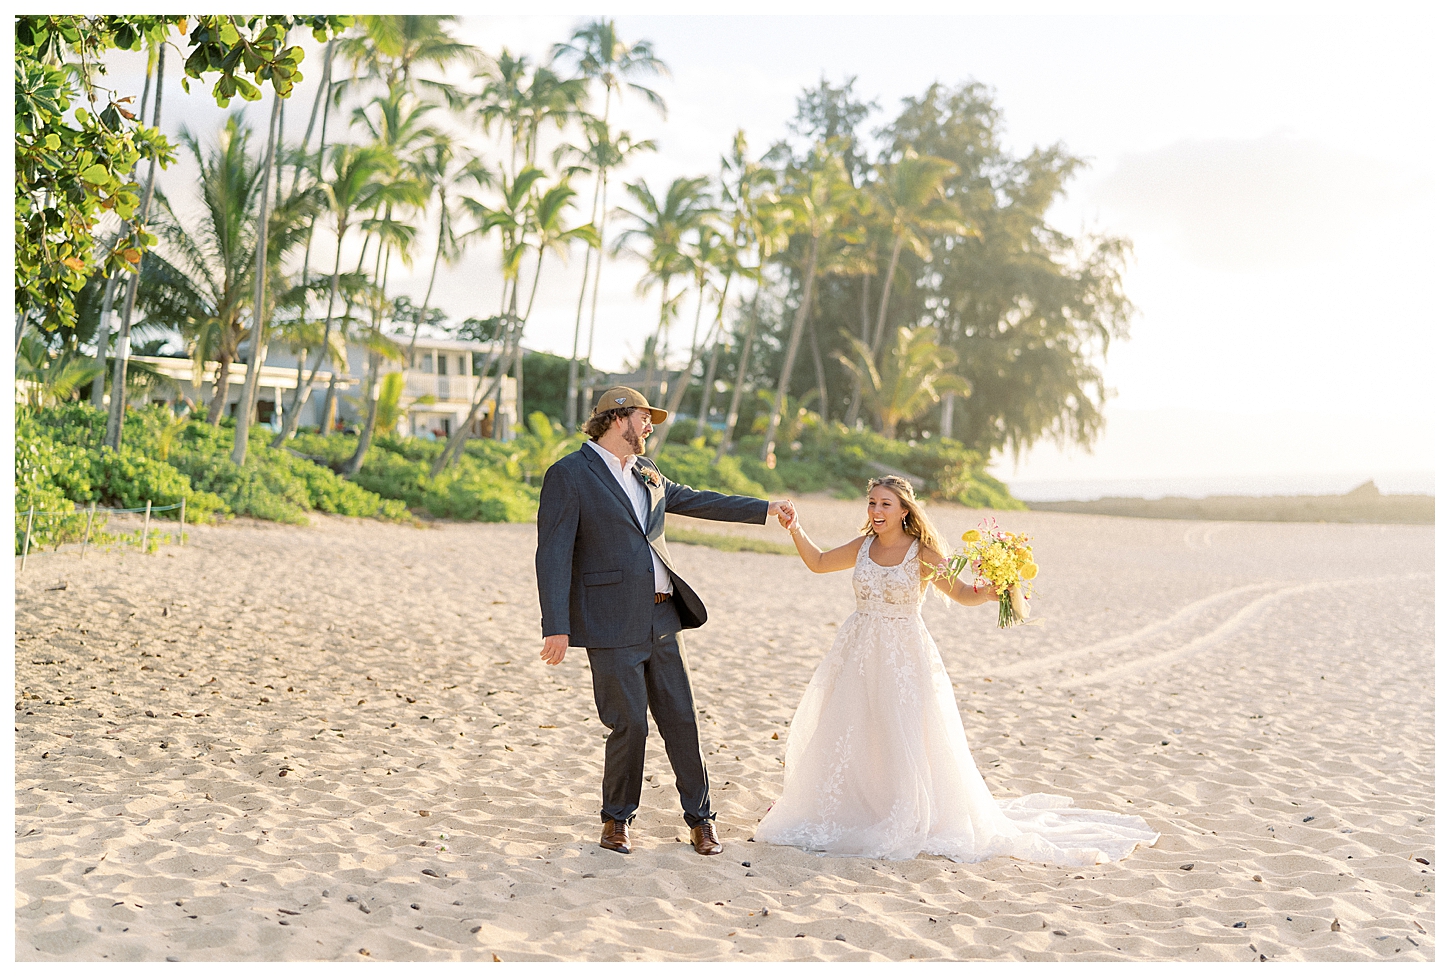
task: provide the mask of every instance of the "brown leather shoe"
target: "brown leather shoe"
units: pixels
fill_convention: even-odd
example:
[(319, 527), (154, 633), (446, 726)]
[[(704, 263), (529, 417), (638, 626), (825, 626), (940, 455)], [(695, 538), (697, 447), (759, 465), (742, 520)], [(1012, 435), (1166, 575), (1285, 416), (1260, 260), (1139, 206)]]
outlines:
[(720, 854), (724, 848), (717, 837), (714, 821), (705, 821), (691, 829), (691, 836), (692, 844), (696, 853), (703, 855), (713, 855)]
[(628, 823), (614, 820), (605, 820), (603, 824), (600, 846), (604, 848), (626, 854), (631, 852), (628, 833)]

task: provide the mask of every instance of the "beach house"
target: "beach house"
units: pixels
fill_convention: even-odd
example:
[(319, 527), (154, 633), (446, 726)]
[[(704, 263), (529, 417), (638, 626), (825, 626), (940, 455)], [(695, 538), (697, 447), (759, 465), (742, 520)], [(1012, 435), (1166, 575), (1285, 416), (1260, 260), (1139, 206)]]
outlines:
[[(402, 373), (403, 381), (395, 434), (428, 438), (446, 438), (465, 422), (482, 385), (492, 384), (477, 375), (492, 363), (496, 351), (493, 344), (457, 340), (419, 337), (410, 363), (386, 362), (379, 374)], [(311, 354), (299, 376), (299, 356), (281, 345), (269, 347), (260, 371), (254, 422), (276, 426), (300, 384), (311, 374)], [(209, 401), (219, 364), (207, 361), (199, 378), (190, 359), (164, 356), (134, 356), (174, 382), (173, 390), (153, 389), (146, 397), (149, 402), (191, 406), (201, 412)], [(361, 344), (349, 342), (346, 347), (346, 368), (337, 375), (331, 421), (335, 430), (353, 430), (361, 423), (365, 406), (359, 391), (367, 373), (367, 351)], [(472, 436), (511, 440), (518, 430), (517, 387), (513, 376), (504, 378), (500, 397), (490, 398), (482, 407), (471, 428)], [(332, 372), (320, 370), (299, 420), (299, 427), (317, 429), (322, 424)], [(242, 394), (247, 368), (245, 347), (238, 361), (230, 366), (226, 413), (233, 417)]]

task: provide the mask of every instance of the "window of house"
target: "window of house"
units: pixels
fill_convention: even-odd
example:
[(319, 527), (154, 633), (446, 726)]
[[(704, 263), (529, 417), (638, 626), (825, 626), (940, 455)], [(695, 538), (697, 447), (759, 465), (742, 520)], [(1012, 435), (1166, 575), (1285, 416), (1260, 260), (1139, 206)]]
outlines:
[(439, 354), (437, 358), (438, 367), (437, 371), (439, 375), (448, 375), (448, 357), (443, 354)]
[(424, 372), (433, 372), (433, 355), (431, 351), (418, 354), (418, 364), (417, 368)]

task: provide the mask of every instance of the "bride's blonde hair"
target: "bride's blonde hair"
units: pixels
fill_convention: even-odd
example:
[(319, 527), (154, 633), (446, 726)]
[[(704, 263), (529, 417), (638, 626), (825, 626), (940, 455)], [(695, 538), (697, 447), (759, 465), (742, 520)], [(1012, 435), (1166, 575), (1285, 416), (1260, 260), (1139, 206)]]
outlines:
[[(896, 475), (887, 475), (871, 479), (866, 487), (868, 493), (877, 487), (885, 487), (898, 497), (905, 512), (902, 527), (905, 533), (919, 540), (922, 547), (931, 549), (941, 556), (947, 555), (948, 551), (939, 533), (926, 515), (922, 506), (916, 499), (912, 485), (905, 479)], [(876, 535), (869, 517), (860, 532), (870, 537)]]

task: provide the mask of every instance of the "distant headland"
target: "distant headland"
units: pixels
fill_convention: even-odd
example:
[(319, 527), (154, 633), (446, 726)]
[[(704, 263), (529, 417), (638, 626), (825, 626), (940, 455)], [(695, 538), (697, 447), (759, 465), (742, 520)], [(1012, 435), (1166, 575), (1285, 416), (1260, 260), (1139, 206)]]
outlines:
[(1167, 497), (1156, 499), (1111, 497), (1088, 501), (1030, 502), (1028, 507), (1033, 510), (1166, 519), (1242, 521), (1434, 524), (1434, 496), (1422, 494), (1384, 495), (1371, 480), (1341, 495), (1247, 496), (1210, 496), (1205, 498)]

